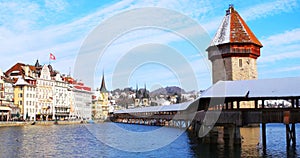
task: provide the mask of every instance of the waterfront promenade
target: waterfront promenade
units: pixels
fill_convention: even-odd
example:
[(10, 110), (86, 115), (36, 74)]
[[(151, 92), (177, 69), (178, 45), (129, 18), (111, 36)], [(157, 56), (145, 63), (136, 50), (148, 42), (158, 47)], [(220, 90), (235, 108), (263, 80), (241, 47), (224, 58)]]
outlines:
[[(4, 127), (19, 126), (37, 125), (55, 125), (53, 124), (60, 125), (64, 125), (81, 124), (86, 124), (87, 122), (88, 121), (75, 120), (73, 121), (57, 121), (57, 123), (54, 121), (34, 121), (36, 122), (32, 121), (6, 121), (0, 122), (0, 127)], [(100, 120), (98, 121), (96, 121), (100, 123), (104, 121)]]

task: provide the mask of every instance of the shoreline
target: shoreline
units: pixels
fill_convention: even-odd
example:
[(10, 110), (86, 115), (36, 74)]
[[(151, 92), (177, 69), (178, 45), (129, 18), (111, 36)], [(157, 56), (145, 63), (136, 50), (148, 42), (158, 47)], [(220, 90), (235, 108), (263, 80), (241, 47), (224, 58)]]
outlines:
[[(88, 124), (90, 123), (86, 120), (84, 121), (78, 120), (74, 121), (56, 121), (58, 122), (52, 121), (34, 121), (18, 122), (19, 121), (0, 122), (0, 128), (3, 127), (9, 127), (26, 126), (42, 126), (59, 125), (69, 125), (84, 124)], [(94, 123), (102, 123), (105, 121), (103, 120), (94, 120)]]

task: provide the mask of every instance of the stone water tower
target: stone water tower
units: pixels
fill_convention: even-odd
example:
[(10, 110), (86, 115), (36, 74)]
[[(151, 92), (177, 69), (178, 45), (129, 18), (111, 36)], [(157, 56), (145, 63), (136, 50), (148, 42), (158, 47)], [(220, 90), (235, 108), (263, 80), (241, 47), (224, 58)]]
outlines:
[(213, 84), (220, 80), (242, 80), (257, 79), (258, 76), (257, 71), (257, 65), (256, 61), (260, 54), (260, 48), (263, 47), (259, 40), (258, 40), (242, 18), (234, 8), (233, 5), (230, 5), (228, 10), (226, 10), (226, 14), (221, 23), (216, 34), (207, 50), (209, 59), (212, 63), (212, 70)]

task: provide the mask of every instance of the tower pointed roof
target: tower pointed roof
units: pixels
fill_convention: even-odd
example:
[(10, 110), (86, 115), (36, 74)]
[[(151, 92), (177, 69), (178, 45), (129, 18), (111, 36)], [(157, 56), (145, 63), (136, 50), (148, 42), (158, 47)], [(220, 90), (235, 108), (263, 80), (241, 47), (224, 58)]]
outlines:
[(33, 66), (37, 67), (41, 67), (40, 63), (39, 65), (39, 60), (37, 58), (35, 65)]
[(211, 43), (210, 46), (214, 46), (219, 45), (230, 43), (251, 43), (261, 47), (263, 46), (242, 18), (236, 10), (235, 10), (233, 5), (229, 5), (229, 9), (227, 11), (226, 9), (226, 14), (222, 21), (221, 25), (219, 26), (218, 30)]
[(146, 85), (145, 83), (144, 85), (144, 89), (143, 98), (149, 98), (149, 96), (147, 92)]
[(104, 93), (108, 92), (106, 88), (104, 76), (104, 73), (103, 73), (101, 87), (100, 88), (100, 92), (103, 92)]

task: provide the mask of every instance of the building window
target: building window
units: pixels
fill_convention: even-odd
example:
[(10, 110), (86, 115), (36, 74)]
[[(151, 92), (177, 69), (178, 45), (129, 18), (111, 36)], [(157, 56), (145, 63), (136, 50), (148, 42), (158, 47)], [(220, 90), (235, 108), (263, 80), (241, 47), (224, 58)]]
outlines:
[(19, 93), (19, 97), (22, 97), (23, 96), (22, 93)]
[(22, 101), (19, 101), (19, 105), (22, 105)]
[(239, 59), (239, 67), (242, 67), (242, 59)]

